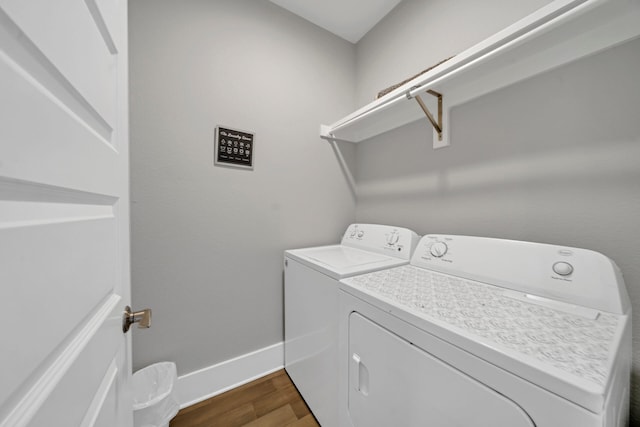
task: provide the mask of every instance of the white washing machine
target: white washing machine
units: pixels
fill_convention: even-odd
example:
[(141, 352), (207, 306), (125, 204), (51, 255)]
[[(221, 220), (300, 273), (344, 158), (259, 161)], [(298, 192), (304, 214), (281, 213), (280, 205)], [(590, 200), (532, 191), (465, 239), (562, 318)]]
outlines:
[(551, 245), (462, 236), (427, 235), (421, 239), (409, 265), (341, 280), (339, 296), (340, 427), (428, 426), (433, 427), (471, 426), (480, 427), (624, 427), (628, 420), (631, 355), (631, 311), (629, 299), (619, 270), (609, 258), (592, 251)]
[(338, 280), (346, 277), (407, 264), (419, 239), (417, 234), (405, 228), (368, 224), (353, 224), (346, 229), (341, 244), (285, 251), (285, 369), (322, 427), (334, 427), (338, 425), (338, 364), (337, 353), (338, 331)]

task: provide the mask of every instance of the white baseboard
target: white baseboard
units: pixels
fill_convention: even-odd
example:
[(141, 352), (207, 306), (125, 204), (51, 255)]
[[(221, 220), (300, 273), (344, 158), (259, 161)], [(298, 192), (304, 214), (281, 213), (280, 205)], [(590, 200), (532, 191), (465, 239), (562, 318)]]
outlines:
[(283, 368), (284, 364), (284, 344), (281, 342), (240, 356), (178, 377), (176, 385), (176, 393), (179, 400), (181, 409), (199, 402)]

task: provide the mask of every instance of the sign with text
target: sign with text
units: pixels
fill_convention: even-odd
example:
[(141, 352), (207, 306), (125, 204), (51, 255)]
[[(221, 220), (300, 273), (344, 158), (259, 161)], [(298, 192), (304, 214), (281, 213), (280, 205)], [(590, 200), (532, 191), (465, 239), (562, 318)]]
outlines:
[(229, 166), (249, 169), (253, 169), (254, 138), (255, 134), (244, 131), (241, 131), (221, 126), (217, 126), (215, 132), (215, 144), (214, 163), (217, 165)]

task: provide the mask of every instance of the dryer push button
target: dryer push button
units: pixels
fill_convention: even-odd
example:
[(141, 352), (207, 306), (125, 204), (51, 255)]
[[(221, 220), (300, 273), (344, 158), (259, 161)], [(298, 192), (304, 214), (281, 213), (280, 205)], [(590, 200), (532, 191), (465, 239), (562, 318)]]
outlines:
[(556, 262), (553, 266), (553, 271), (557, 274), (563, 276), (568, 276), (568, 275), (572, 274), (573, 270), (574, 270), (572, 265), (566, 262)]

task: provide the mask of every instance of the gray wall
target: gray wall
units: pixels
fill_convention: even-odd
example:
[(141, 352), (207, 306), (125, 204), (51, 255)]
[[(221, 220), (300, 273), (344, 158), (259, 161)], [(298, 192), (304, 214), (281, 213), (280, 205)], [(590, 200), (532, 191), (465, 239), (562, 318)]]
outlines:
[[(354, 109), (355, 64), (354, 46), (265, 1), (243, 0), (131, 0), (130, 9), (131, 166), (133, 297), (135, 307), (153, 307), (154, 325), (150, 330), (134, 332), (134, 369), (159, 360), (174, 360), (182, 374), (283, 341), (282, 251), (289, 248), (337, 242), (355, 214), (355, 199), (331, 146), (318, 138), (319, 122), (331, 123)], [(247, 171), (213, 166), (213, 128), (219, 124), (256, 132), (255, 170)], [(354, 146), (343, 146), (343, 154), (353, 163)]]
[[(533, 241), (587, 248), (601, 252), (612, 258), (622, 270), (636, 314), (640, 308), (640, 157), (640, 85), (637, 78), (640, 67), (640, 39), (485, 96), (453, 109), (451, 117), (451, 147), (435, 151), (431, 149), (432, 133), (426, 119), (358, 144), (356, 181), (358, 190), (357, 221), (399, 224), (423, 232), (475, 235)], [(375, 63), (376, 59), (398, 54), (395, 49), (379, 43), (365, 55), (361, 48), (374, 40), (402, 32), (425, 41), (439, 37), (429, 27), (416, 23), (407, 28), (409, 21), (391, 16), (369, 34), (358, 48), (358, 64)], [(639, 354), (640, 322), (637, 314), (634, 320), (634, 363), (632, 405), (632, 419), (640, 424)], [(358, 81), (392, 82), (399, 79), (395, 68), (382, 66), (358, 67)], [(423, 14), (438, 18), (441, 11), (425, 1)], [(449, 34), (466, 34), (466, 27), (451, 26)], [(401, 3), (401, 8), (416, 8), (415, 2)], [(411, 153), (400, 161), (393, 160), (399, 153)], [(403, 9), (395, 9), (395, 16), (404, 17)]]
[(375, 27), (358, 42), (356, 54), (357, 62), (356, 99), (358, 105), (364, 105), (374, 100), (379, 91), (400, 82), (433, 65), (468, 48), (501, 30), (552, 1), (550, 0), (521, 0), (515, 1), (493, 0), (476, 1), (424, 0), (404, 0)]
[[(405, 225), (421, 233), (435, 232), (499, 237), (561, 244), (594, 249), (612, 257), (622, 269), (636, 310), (640, 301), (640, 186), (640, 88), (635, 77), (640, 66), (640, 42), (633, 42), (462, 105), (451, 111), (452, 147), (431, 151), (431, 130), (423, 120), (354, 146), (340, 147), (357, 179), (357, 205), (332, 147), (318, 139), (318, 123), (330, 123), (373, 99), (378, 91), (468, 47), (545, 4), (548, 0), (464, 2), (405, 0), (355, 47), (264, 1), (240, 0), (132, 0), (130, 5), (133, 300), (136, 305), (154, 307), (154, 328), (134, 335), (134, 364), (136, 368), (160, 360), (176, 360), (181, 374), (228, 359), (282, 340), (282, 249), (335, 242), (351, 220)], [(256, 170), (250, 172), (212, 166), (213, 129), (217, 123), (257, 132)], [(633, 416), (640, 421), (638, 384), (634, 381)], [(395, 161), (398, 152), (411, 154)]]

